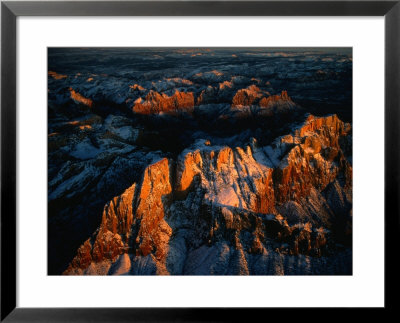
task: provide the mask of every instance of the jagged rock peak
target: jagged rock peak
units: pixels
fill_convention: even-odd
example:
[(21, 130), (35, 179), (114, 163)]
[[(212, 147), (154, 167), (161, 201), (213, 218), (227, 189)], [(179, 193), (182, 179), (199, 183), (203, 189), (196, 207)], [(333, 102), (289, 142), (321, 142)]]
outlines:
[(165, 256), (167, 252), (169, 238), (172, 233), (171, 229), (164, 219), (165, 213), (165, 203), (169, 203), (172, 188), (170, 182), (170, 172), (168, 159), (164, 158), (150, 165), (145, 169), (141, 185), (134, 184), (126, 190), (119, 196), (113, 198), (104, 208), (101, 224), (98, 230), (78, 249), (77, 254), (63, 274), (106, 274), (112, 264), (120, 255), (129, 251), (141, 256), (152, 254), (158, 273), (167, 274), (165, 266)]
[(133, 110), (135, 113), (146, 114), (153, 114), (162, 112), (166, 113), (182, 111), (187, 112), (192, 112), (194, 107), (194, 96), (192, 92), (181, 92), (177, 90), (175, 92), (171, 97), (162, 92), (161, 94), (154, 90), (150, 90), (150, 92), (146, 95), (145, 99), (139, 98), (134, 102)]
[(251, 85), (245, 89), (238, 90), (232, 100), (232, 108), (239, 108), (249, 106), (257, 106), (262, 109), (275, 110), (285, 111), (290, 110), (296, 107), (296, 105), (289, 96), (287, 91), (282, 91), (281, 94), (274, 95), (270, 95), (270, 93), (262, 90), (255, 85)]
[(335, 133), (342, 136), (349, 132), (351, 128), (351, 125), (340, 120), (336, 114), (334, 114), (322, 117), (316, 117), (310, 114), (309, 114), (306, 119), (304, 123), (299, 127), (295, 130), (295, 135), (301, 137), (305, 136), (307, 132), (311, 133), (324, 128)]
[(282, 91), (280, 95), (272, 95), (268, 97), (264, 97), (260, 100), (259, 105), (259, 106), (264, 108), (269, 107), (274, 104), (291, 103), (294, 105), (294, 103), (290, 97), (288, 95), (287, 91)]
[(243, 106), (250, 106), (254, 104), (257, 99), (259, 99), (263, 96), (263, 92), (255, 85), (251, 85), (245, 89), (241, 89), (237, 91), (232, 100), (232, 107)]

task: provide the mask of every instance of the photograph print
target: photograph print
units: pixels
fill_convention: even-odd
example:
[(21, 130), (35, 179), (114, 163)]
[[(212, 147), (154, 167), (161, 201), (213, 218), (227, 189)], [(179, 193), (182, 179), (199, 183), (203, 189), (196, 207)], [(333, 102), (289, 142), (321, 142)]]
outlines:
[(48, 47), (48, 139), (48, 275), (352, 275), (352, 48), (325, 47), (287, 48), (170, 48)]

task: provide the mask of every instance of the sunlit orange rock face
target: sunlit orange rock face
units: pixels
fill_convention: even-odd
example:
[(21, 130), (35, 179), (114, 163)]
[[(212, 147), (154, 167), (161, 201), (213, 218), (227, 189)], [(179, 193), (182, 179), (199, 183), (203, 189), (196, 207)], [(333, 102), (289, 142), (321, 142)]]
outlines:
[(272, 169), (259, 164), (254, 159), (250, 147), (245, 150), (239, 147), (233, 150), (227, 146), (221, 149), (189, 152), (178, 161), (176, 180), (177, 185), (176, 190), (178, 196), (185, 196), (195, 184), (195, 177), (199, 177), (201, 188), (207, 192), (205, 198), (211, 202), (220, 205), (238, 207), (256, 212), (268, 213), (274, 210), (274, 196), (272, 180)]
[(78, 129), (83, 130), (90, 130), (92, 127), (89, 125), (82, 125), (78, 127), (80, 128)]
[[(88, 268), (92, 262), (97, 263), (108, 260), (113, 261), (120, 255), (132, 250), (136, 255), (146, 256), (153, 252), (159, 274), (166, 274), (165, 259), (167, 251), (169, 238), (172, 233), (171, 229), (164, 219), (165, 213), (164, 209), (172, 190), (169, 177), (169, 163), (167, 159), (163, 159), (146, 168), (141, 186), (134, 184), (122, 194), (114, 198), (104, 207), (101, 225), (92, 239), (88, 239), (78, 250), (77, 255), (63, 274), (77, 274), (79, 270)], [(131, 230), (137, 225), (139, 230)]]
[(104, 208), (101, 225), (103, 229), (107, 230), (115, 234), (117, 233), (122, 235), (126, 241), (130, 232), (133, 221), (133, 214), (134, 210), (133, 205), (134, 201), (134, 197), (137, 186), (138, 185), (134, 184), (127, 189), (124, 193), (119, 196), (113, 198)]
[(233, 83), (230, 81), (225, 81), (220, 83), (219, 84), (219, 89), (222, 90), (226, 88), (231, 88), (233, 87)]
[(292, 148), (284, 158), (278, 168), (274, 170), (275, 193), (278, 202), (281, 203), (290, 200), (295, 200), (308, 195), (311, 188), (316, 188), (322, 190), (337, 177), (339, 172), (344, 173), (346, 182), (350, 183), (352, 175), (352, 167), (347, 161), (340, 149), (339, 142), (339, 138), (345, 135), (350, 130), (348, 125), (339, 120), (336, 115), (318, 118), (313, 116), (309, 116), (304, 125), (295, 131), (297, 138), (292, 141), (300, 141), (301, 143)]
[(59, 74), (53, 71), (48, 71), (48, 75), (52, 77), (57, 80), (63, 79), (67, 78), (67, 75)]
[(193, 82), (187, 79), (184, 79), (177, 77), (173, 78), (166, 78), (167, 81), (170, 81), (175, 83), (176, 84), (193, 85)]
[(136, 188), (135, 183), (122, 194), (112, 199), (104, 208), (101, 224), (97, 233), (92, 239), (89, 238), (78, 250), (77, 256), (73, 259), (70, 265), (65, 272), (65, 274), (73, 274), (80, 269), (85, 269), (89, 266), (91, 262), (100, 262), (107, 259), (113, 260), (127, 249), (128, 241), (131, 235), (131, 231), (134, 215), (133, 205)]
[(87, 98), (86, 98), (79, 93), (74, 90), (71, 87), (70, 90), (70, 97), (75, 101), (84, 105), (89, 106), (87, 107), (91, 107), (93, 106), (93, 102), (91, 99)]
[(273, 112), (273, 109), (278, 109), (282, 111), (291, 109), (296, 106), (296, 105), (288, 95), (287, 91), (282, 91), (281, 94), (275, 95), (271, 95), (267, 92), (260, 90), (256, 85), (252, 85), (248, 87), (249, 88), (238, 90), (232, 100), (232, 108), (239, 108), (251, 106), (255, 106), (267, 110), (261, 112), (264, 113)]
[[(137, 220), (140, 220), (140, 227), (135, 242), (137, 246), (135, 254), (145, 256), (153, 252), (158, 262), (164, 262), (167, 251), (169, 238), (172, 233), (172, 230), (164, 219), (165, 213), (165, 207), (169, 202), (171, 197), (172, 189), (170, 182), (170, 176), (169, 163), (167, 159), (164, 159), (148, 167), (145, 171), (143, 181), (138, 198), (138, 203), (136, 213)], [(165, 271), (162, 267), (160, 270)]]
[(197, 151), (187, 153), (184, 158), (184, 161), (177, 166), (179, 167), (178, 174), (179, 178), (178, 181), (177, 192), (182, 193), (189, 189), (193, 182), (194, 176), (200, 173), (201, 169), (202, 169), (203, 163), (202, 157), (199, 150), (195, 150)]
[(256, 100), (261, 98), (263, 94), (257, 86), (253, 85), (245, 89), (238, 90), (232, 100), (232, 106), (251, 106)]
[(336, 139), (340, 136), (344, 135), (350, 130), (350, 126), (342, 122), (336, 115), (332, 115), (324, 117), (319, 118), (312, 115), (310, 115), (303, 126), (295, 132), (296, 135), (302, 137), (308, 132), (316, 132), (316, 131), (325, 137), (329, 139)]
[(272, 95), (268, 97), (264, 97), (260, 100), (259, 105), (260, 107), (267, 108), (276, 104), (278, 104), (282, 102), (289, 102), (293, 103), (293, 102), (289, 96), (288, 97), (287, 91), (281, 91), (283, 92), (279, 95)]
[[(268, 243), (273, 239), (277, 244), (278, 253), (283, 252), (288, 255), (304, 254), (320, 257), (327, 243), (326, 230), (319, 224), (330, 225), (330, 219), (313, 222), (309, 218), (295, 224), (288, 223), (283, 212), (293, 206), (299, 209), (309, 207), (320, 213), (318, 206), (319, 200), (333, 196), (329, 203), (337, 203), (351, 195), (352, 177), (352, 166), (345, 157), (340, 142), (351, 132), (350, 125), (343, 122), (335, 115), (320, 118), (309, 115), (302, 125), (293, 130), (292, 134), (277, 138), (271, 146), (259, 147), (255, 139), (244, 147), (212, 146), (209, 140), (196, 144), (195, 148), (183, 151), (174, 162), (165, 158), (148, 166), (145, 170), (140, 184), (134, 184), (119, 196), (112, 199), (104, 208), (101, 225), (91, 238), (84, 242), (64, 274), (100, 273), (104, 275), (116, 259), (126, 259), (132, 267), (131, 260), (152, 262), (156, 274), (174, 274), (174, 264), (168, 263), (168, 259), (177, 259), (177, 254), (184, 253), (188, 245), (194, 248), (210, 248), (216, 244), (226, 243), (231, 247), (222, 248), (222, 253), (229, 253), (234, 272), (238, 274), (249, 274), (252, 270), (245, 255), (268, 255)], [(176, 217), (185, 224), (180, 230), (193, 230), (195, 235), (178, 248), (171, 246), (171, 241), (180, 232), (176, 230)], [(326, 195), (320, 195), (327, 189)], [(185, 269), (190, 272), (190, 267)]]
[(144, 100), (140, 98), (136, 100), (132, 110), (136, 113), (145, 114), (151, 114), (163, 112), (166, 113), (179, 111), (192, 112), (194, 107), (194, 97), (192, 92), (187, 93), (183, 92), (176, 91), (172, 96), (169, 96), (164, 93), (161, 94), (155, 91), (151, 90), (146, 96)]
[(129, 86), (131, 90), (132, 89), (134, 91), (144, 91), (145, 89), (141, 86), (138, 84), (134, 84)]

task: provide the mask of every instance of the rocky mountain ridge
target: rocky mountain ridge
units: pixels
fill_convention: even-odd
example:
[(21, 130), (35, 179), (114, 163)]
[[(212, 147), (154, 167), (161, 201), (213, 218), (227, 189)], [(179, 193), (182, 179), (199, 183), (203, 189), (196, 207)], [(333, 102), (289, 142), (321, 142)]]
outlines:
[(351, 49), (196, 48), (48, 48), (48, 274), (191, 274), (351, 274), (351, 161), (352, 137), (351, 133), (352, 111), (352, 54)]
[[(303, 123), (295, 128), (291, 134), (277, 138), (271, 145), (262, 147), (253, 138), (246, 147), (215, 146), (207, 140), (199, 140), (194, 146), (183, 151), (176, 161), (164, 157), (146, 168), (140, 182), (132, 184), (123, 194), (112, 199), (104, 208), (100, 227), (80, 248), (64, 274), (265, 274), (319, 273), (323, 264), (331, 266), (331, 273), (346, 273), (350, 270), (343, 259), (349, 257), (348, 247), (341, 246), (351, 239), (351, 188), (352, 178), (351, 153), (345, 149), (347, 140), (351, 137), (351, 127), (336, 116), (316, 117), (309, 115)], [(334, 248), (340, 251), (336, 254), (331, 253)], [(294, 257), (298, 257), (298, 263), (294, 264)]]

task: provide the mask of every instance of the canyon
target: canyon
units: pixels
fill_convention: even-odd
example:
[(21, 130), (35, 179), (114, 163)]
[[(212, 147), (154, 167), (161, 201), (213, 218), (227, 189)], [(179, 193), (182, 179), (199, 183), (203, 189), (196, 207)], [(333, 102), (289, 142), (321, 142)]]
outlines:
[(73, 49), (49, 49), (48, 136), (48, 196), (49, 274), (78, 275), (348, 275), (352, 273), (352, 181), (351, 55), (308, 50), (279, 51), (251, 49), (233, 50), (169, 49), (111, 49), (103, 51)]
[[(351, 222), (352, 168), (338, 142), (347, 140), (351, 127), (338, 119), (336, 115), (318, 118), (309, 115), (302, 126), (294, 129), (293, 133), (276, 139), (271, 146), (260, 147), (254, 138), (246, 147), (228, 147), (214, 146), (204, 141), (182, 152), (176, 162), (165, 157), (146, 167), (139, 183), (134, 183), (119, 196), (115, 197), (105, 205), (100, 226), (96, 231), (80, 248), (64, 274), (96, 274), (101, 275), (113, 273), (174, 274), (244, 274), (293, 273), (293, 268), (283, 266), (281, 262), (302, 254), (305, 264), (299, 264), (301, 273), (313, 272), (317, 260), (331, 261), (329, 244), (334, 235), (339, 235), (336, 239), (350, 240)], [(349, 256), (342, 249), (343, 257)], [(347, 270), (336, 264), (339, 270)]]

